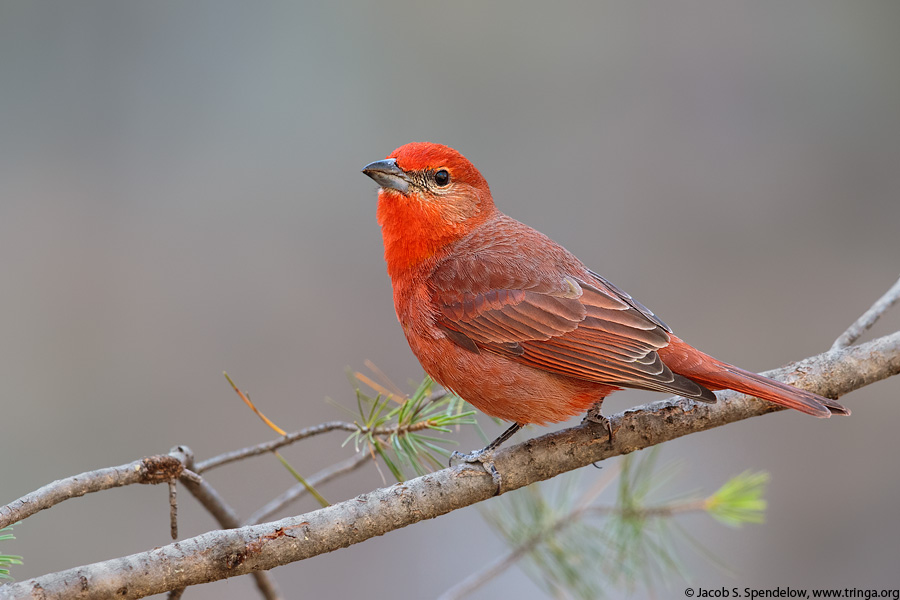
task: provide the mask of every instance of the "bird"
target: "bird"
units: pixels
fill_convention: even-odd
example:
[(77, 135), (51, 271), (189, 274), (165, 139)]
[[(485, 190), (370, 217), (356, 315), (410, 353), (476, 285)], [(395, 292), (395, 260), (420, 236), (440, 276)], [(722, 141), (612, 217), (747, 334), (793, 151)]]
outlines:
[(381, 228), (387, 272), (392, 283), (395, 312), (411, 349), (425, 370), (435, 381), (486, 414), (513, 423), (507, 430), (484, 449), (462, 457), (469, 462), (482, 462), (499, 486), (500, 478), (490, 459), (494, 450), (524, 425), (557, 423), (587, 412), (598, 416), (601, 401), (611, 393), (626, 388), (663, 392), (710, 403), (717, 401), (713, 390), (731, 389), (821, 418), (851, 413), (833, 400), (727, 364), (689, 345), (653, 312), (542, 233), (504, 214), (496, 207), (488, 183), (476, 167), (454, 148), (435, 143), (415, 142), (402, 145), (385, 158), (366, 165), (361, 171), (379, 185), (376, 217)]

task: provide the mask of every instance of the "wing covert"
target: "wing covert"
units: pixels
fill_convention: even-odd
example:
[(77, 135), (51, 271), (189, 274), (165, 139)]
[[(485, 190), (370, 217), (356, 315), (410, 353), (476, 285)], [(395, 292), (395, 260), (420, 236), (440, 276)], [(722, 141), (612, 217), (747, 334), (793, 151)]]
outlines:
[(435, 293), (434, 302), (439, 310), (438, 325), (453, 342), (470, 351), (490, 351), (542, 370), (601, 383), (673, 393), (715, 402), (713, 393), (694, 382), (674, 373), (662, 362), (656, 351), (669, 344), (669, 328), (645, 307), (592, 272), (588, 272), (589, 277), (577, 278), (567, 276), (556, 285), (533, 286), (529, 289), (492, 289), (479, 293)]

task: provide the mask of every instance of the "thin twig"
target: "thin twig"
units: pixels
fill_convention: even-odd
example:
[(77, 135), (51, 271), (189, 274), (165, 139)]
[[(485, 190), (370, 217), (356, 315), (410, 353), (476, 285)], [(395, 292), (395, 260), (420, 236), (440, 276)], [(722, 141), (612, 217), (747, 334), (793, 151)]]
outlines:
[[(213, 516), (224, 529), (233, 529), (240, 526), (240, 520), (235, 510), (231, 507), (227, 503), (211, 485), (201, 477), (186, 467), (180, 480), (188, 490)], [(281, 600), (282, 596), (270, 572), (266, 571), (254, 571), (252, 575), (261, 594), (267, 600)], [(170, 455), (176, 458), (189, 467), (194, 467), (193, 453), (188, 446), (176, 446), (170, 451)]]
[(836, 339), (831, 348), (833, 350), (847, 347), (854, 343), (865, 331), (872, 327), (875, 322), (900, 299), (900, 278), (896, 283), (880, 298), (841, 335)]
[[(10, 600), (32, 598), (38, 590), (47, 597), (73, 597), (86, 594), (81, 583), (87, 580), (93, 597), (138, 598), (182, 587), (271, 568), (343, 548), (426, 519), (430, 519), (495, 496), (498, 489), (489, 474), (466, 463), (371, 492), (319, 510), (273, 522), (222, 531), (214, 531), (148, 551), (46, 575), (6, 585), (2, 590)], [(734, 392), (717, 392), (717, 404), (701, 404), (678, 397), (645, 405), (609, 417), (615, 436), (608, 442), (606, 430), (591, 422), (542, 436), (498, 452), (493, 463), (503, 475), (503, 491), (510, 491), (609, 458), (726, 424), (781, 410), (779, 406)], [(832, 398), (900, 373), (900, 331), (863, 344), (811, 357), (765, 375)]]
[(255, 581), (255, 583), (263, 598), (267, 600), (282, 600), (283, 597), (275, 582), (273, 575), (268, 571), (255, 571), (251, 573)]
[(352, 423), (341, 421), (331, 421), (292, 432), (282, 437), (252, 446), (228, 452), (197, 463), (195, 471), (201, 474), (211, 469), (242, 459), (267, 453), (306, 438), (325, 433), (338, 430), (354, 432), (360, 429)]
[(181, 480), (185, 487), (216, 520), (223, 528), (230, 529), (240, 527), (240, 520), (236, 512), (224, 499), (212, 485), (204, 479), (199, 482), (192, 481), (185, 478)]
[(170, 530), (171, 538), (175, 541), (178, 537), (177, 504), (177, 490), (175, 481), (168, 481), (169, 493), (170, 517)]
[[(304, 496), (307, 492), (307, 488), (303, 484), (299, 483), (290, 488), (280, 495), (269, 502), (254, 513), (245, 521), (245, 525), (257, 524), (266, 520), (293, 502)], [(307, 480), (308, 486), (317, 487), (341, 475), (354, 471), (372, 459), (363, 451), (353, 456), (313, 475)]]
[(334, 431), (360, 432), (364, 434), (371, 432), (379, 436), (388, 436), (393, 434), (413, 432), (428, 429), (430, 425), (428, 421), (421, 421), (408, 426), (381, 427), (370, 430), (369, 428), (348, 422), (340, 421), (331, 421), (296, 431), (279, 438), (248, 447), (228, 452), (197, 463), (194, 470), (201, 474), (211, 469), (243, 459), (268, 453), (303, 439), (313, 436)]
[(666, 518), (682, 513), (702, 511), (706, 508), (705, 499), (698, 499), (667, 505), (632, 510), (625, 512), (615, 506), (591, 506), (587, 504), (593, 499), (588, 499), (571, 511), (561, 516), (528, 538), (506, 554), (447, 590), (440, 596), (438, 600), (458, 600), (467, 596), (504, 572), (529, 554), (540, 544), (552, 536), (579, 522), (590, 513), (601, 514), (618, 514), (636, 519)]
[(438, 600), (457, 600), (465, 597), (501, 574), (520, 560), (546, 539), (562, 530), (578, 520), (590, 509), (590, 505), (609, 485), (618, 475), (622, 467), (617, 463), (614, 468), (606, 471), (604, 475), (583, 495), (570, 511), (562, 515), (529, 537), (506, 554), (498, 558), (480, 570), (470, 575), (444, 592)]
[(170, 455), (154, 455), (123, 465), (95, 470), (52, 482), (0, 508), (0, 529), (22, 520), (66, 500), (91, 493), (132, 484), (158, 484), (178, 478), (184, 470), (182, 463)]

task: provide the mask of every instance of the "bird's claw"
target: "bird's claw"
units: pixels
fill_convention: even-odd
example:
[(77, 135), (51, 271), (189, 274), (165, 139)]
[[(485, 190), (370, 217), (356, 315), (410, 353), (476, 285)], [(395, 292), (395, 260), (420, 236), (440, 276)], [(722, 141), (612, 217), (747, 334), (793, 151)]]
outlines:
[(501, 487), (502, 479), (500, 472), (497, 469), (493, 462), (494, 450), (485, 448), (485, 449), (473, 451), (467, 454), (465, 454), (455, 451), (451, 454), (450, 461), (450, 467), (457, 463), (480, 463), (485, 471), (490, 474), (497, 490), (496, 494), (499, 495)]
[(612, 444), (613, 436), (612, 424), (609, 419), (604, 416), (600, 413), (600, 407), (596, 405), (587, 410), (583, 419), (582, 423), (588, 422), (597, 424), (603, 426), (606, 430), (608, 434), (608, 442)]
[(493, 462), (494, 453), (501, 444), (513, 436), (522, 426), (518, 423), (513, 423), (510, 427), (483, 449), (464, 454), (455, 451), (451, 454), (450, 465), (453, 465), (454, 460), (469, 463), (480, 463), (486, 472), (490, 474), (496, 487), (495, 495), (500, 495), (502, 479), (500, 473), (495, 466)]

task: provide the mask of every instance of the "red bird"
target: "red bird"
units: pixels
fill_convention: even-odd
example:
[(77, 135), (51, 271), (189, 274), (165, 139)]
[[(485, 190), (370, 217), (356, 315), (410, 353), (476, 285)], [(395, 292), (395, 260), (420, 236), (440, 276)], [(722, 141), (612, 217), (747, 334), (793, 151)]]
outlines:
[(684, 342), (650, 310), (585, 265), (572, 254), (541, 233), (501, 213), (494, 204), (488, 184), (473, 164), (451, 147), (429, 143), (409, 143), (362, 170), (379, 184), (377, 216), (382, 229), (387, 267), (393, 286), (395, 309), (411, 349), (429, 375), (485, 413), (514, 423), (511, 429), (484, 450), (491, 451), (524, 424), (559, 422), (584, 412), (621, 388), (654, 390), (712, 403), (717, 399), (711, 390), (732, 389), (819, 417), (850, 414), (849, 410), (832, 400), (741, 369), (715, 359)]

